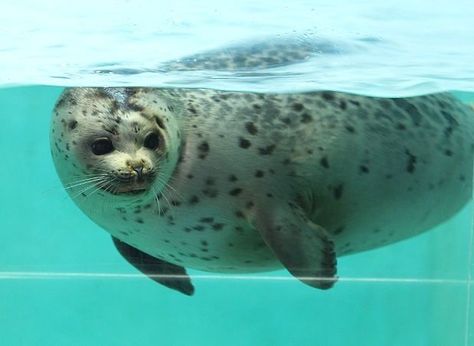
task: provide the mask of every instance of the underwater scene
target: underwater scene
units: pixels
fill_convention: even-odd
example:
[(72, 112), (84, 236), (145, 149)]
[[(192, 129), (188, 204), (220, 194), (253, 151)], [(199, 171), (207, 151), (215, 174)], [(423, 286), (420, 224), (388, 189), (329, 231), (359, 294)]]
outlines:
[(0, 153), (4, 163), (0, 176), (0, 345), (474, 345), (474, 237), (472, 196), (474, 145), (474, 24), (474, 10), (469, 1), (388, 1), (380, 4), (374, 1), (219, 2), (83, 1), (78, 3), (21, 1), (0, 6)]

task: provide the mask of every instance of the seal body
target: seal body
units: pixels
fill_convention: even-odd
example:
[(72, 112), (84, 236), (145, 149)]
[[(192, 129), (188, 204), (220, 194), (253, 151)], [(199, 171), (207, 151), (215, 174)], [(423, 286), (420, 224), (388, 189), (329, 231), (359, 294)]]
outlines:
[(286, 267), (292, 274), (313, 287), (328, 288), (335, 282), (336, 256), (368, 250), (414, 236), (446, 220), (460, 209), (471, 197), (474, 138), (474, 112), (449, 94), (436, 94), (406, 98), (375, 98), (329, 91), (294, 94), (265, 94), (183, 89), (123, 88), (75, 88), (64, 91), (54, 110), (51, 138), (53, 158), (60, 177), (77, 205), (96, 223), (113, 235), (123, 255), (148, 275), (153, 269), (137, 266), (137, 257), (160, 261), (158, 273), (169, 273), (162, 263), (182, 271), (183, 267), (216, 272), (258, 272)]

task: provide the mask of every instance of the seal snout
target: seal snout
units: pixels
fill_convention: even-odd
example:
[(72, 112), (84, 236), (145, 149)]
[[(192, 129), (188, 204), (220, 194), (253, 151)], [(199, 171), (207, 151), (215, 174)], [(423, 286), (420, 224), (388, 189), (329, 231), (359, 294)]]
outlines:
[(124, 166), (116, 171), (116, 188), (114, 192), (124, 194), (134, 194), (146, 191), (153, 182), (155, 176), (155, 172), (149, 163), (144, 159), (129, 159), (124, 162)]
[(137, 180), (139, 181), (143, 181), (143, 166), (136, 166), (138, 167), (133, 167), (133, 170), (136, 172), (137, 176)]
[(142, 160), (128, 160), (126, 163), (130, 173), (131, 178), (132, 177), (136, 177), (137, 182), (143, 182), (144, 180), (144, 176), (148, 174), (149, 170), (149, 169), (146, 168), (146, 164), (145, 160), (141, 159)]

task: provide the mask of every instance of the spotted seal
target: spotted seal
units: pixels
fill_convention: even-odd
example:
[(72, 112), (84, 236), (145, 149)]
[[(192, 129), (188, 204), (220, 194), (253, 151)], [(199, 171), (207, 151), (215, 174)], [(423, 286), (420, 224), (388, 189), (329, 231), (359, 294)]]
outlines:
[(474, 140), (474, 111), (449, 94), (444, 93), (405, 98), (376, 98), (329, 91), (288, 94), (268, 94), (188, 89), (124, 88), (72, 88), (64, 91), (54, 109), (51, 130), (52, 155), (59, 176), (73, 200), (86, 215), (111, 234), (118, 250), (130, 263), (160, 283), (189, 295), (195, 291), (184, 267), (215, 272), (260, 272), (284, 267), (293, 275), (312, 287), (327, 289), (336, 281), (336, 257), (383, 246), (418, 234), (446, 220), (460, 209), (471, 196)]

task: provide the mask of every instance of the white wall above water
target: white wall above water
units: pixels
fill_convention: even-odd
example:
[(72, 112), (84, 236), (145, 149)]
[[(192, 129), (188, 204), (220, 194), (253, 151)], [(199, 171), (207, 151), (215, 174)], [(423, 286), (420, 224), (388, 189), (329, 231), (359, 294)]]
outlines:
[[(230, 2), (213, 0), (209, 1), (94, 1), (88, 0), (69, 2), (55, 0), (41, 1), (18, 0), (10, 3), (0, 2), (0, 86), (38, 84), (72, 86), (117, 86), (121, 85), (199, 87), (254, 91), (286, 91), (328, 89), (384, 96), (412, 95), (443, 90), (474, 91), (474, 7), (471, 0), (448, 1), (406, 0), (376, 2), (340, 0), (326, 1), (247, 1)], [(294, 42), (315, 41), (315, 49), (304, 62), (275, 68), (232, 71), (198, 70), (174, 72), (161, 69), (164, 63), (202, 52), (257, 39), (279, 40), (283, 37)], [(319, 41), (330, 42), (341, 50), (328, 52), (317, 45)]]

